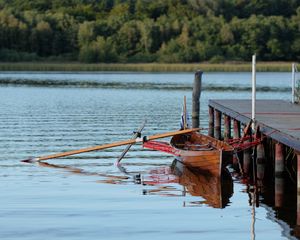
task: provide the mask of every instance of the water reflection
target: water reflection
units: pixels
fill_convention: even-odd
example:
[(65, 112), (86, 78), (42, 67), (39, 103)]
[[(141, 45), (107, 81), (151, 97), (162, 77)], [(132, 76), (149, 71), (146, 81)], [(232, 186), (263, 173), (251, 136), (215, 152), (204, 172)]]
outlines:
[(224, 208), (229, 204), (229, 200), (233, 193), (233, 182), (231, 176), (228, 171), (224, 171), (221, 178), (201, 171), (200, 169), (191, 168), (186, 166), (182, 163), (180, 161), (174, 160), (170, 166), (161, 166), (142, 173), (134, 171), (129, 171), (125, 166), (120, 164), (116, 165), (119, 170), (123, 175), (94, 172), (84, 170), (80, 168), (67, 165), (60, 165), (47, 162), (40, 162), (37, 164), (41, 167), (53, 168), (66, 170), (74, 174), (89, 176), (98, 176), (102, 178), (96, 182), (100, 183), (113, 184), (127, 184), (129, 183), (140, 184), (144, 186), (143, 193), (145, 195), (176, 196), (185, 196), (189, 194), (196, 197), (201, 197), (200, 201), (184, 202), (184, 206), (208, 205), (214, 208)]
[(206, 172), (201, 172), (201, 170), (194, 168), (190, 168), (184, 165), (178, 161), (174, 161), (172, 165), (172, 173), (178, 177), (178, 183), (183, 186), (193, 196), (200, 196), (205, 199), (204, 201), (199, 203), (204, 203), (212, 207), (217, 208), (224, 208), (229, 204), (229, 200), (233, 193), (233, 182), (231, 176), (228, 171), (224, 170), (222, 173), (221, 178), (210, 174)]
[(87, 165), (80, 165), (84, 168), (67, 165), (55, 164), (44, 162), (37, 163), (41, 167), (61, 169), (65, 170), (74, 174), (86, 176), (97, 176), (96, 183), (113, 184), (137, 184), (141, 186), (143, 195), (156, 195), (170, 197), (179, 197), (178, 200), (182, 199), (183, 207), (208, 206), (215, 208), (224, 208), (230, 205), (230, 200), (233, 194), (233, 184), (232, 175), (234, 180), (244, 186), (244, 192), (248, 194), (249, 207), (251, 208), (251, 222), (249, 227), (252, 239), (256, 239), (257, 218), (257, 213), (262, 206), (267, 212), (266, 218), (280, 225), (282, 231), (282, 235), (290, 238), (293, 236), (299, 238), (299, 225), (297, 225), (297, 197), (295, 185), (286, 174), (275, 175), (273, 178), (268, 175), (273, 171), (270, 167), (269, 158), (258, 158), (254, 161), (252, 157), (248, 175), (232, 170), (231, 174), (227, 171), (222, 172), (222, 178), (202, 172), (200, 169), (190, 168), (175, 159), (170, 165), (150, 165), (149, 163), (145, 165), (125, 164), (115, 166), (113, 170), (97, 172), (93, 169), (88, 168)]
[[(274, 165), (274, 157), (271, 150), (270, 152), (266, 152), (266, 156), (258, 154), (254, 160), (253, 155), (249, 163), (247, 162), (249, 170), (247, 174), (245, 172), (235, 171), (233, 174), (235, 180), (245, 186), (244, 192), (248, 194), (249, 205), (251, 208), (251, 239), (255, 239), (256, 233), (256, 212), (259, 211), (258, 208), (263, 207), (267, 212), (267, 219), (277, 223), (282, 228), (282, 235), (290, 239), (300, 239), (300, 221), (296, 220), (300, 218), (300, 213), (297, 209), (297, 199), (299, 202), (300, 195), (297, 196), (297, 190), (295, 174), (293, 172), (296, 162), (294, 156), (286, 157), (286, 161), (290, 163), (291, 167), (287, 164), (283, 172), (275, 172)], [(256, 147), (258, 151), (260, 146)]]
[[(199, 169), (186, 166), (182, 163), (175, 159), (170, 166), (159, 167), (151, 170), (141, 176), (136, 174), (129, 173), (124, 166), (119, 166), (119, 169), (125, 174), (133, 176), (136, 182), (139, 179), (144, 186), (151, 186), (152, 188), (143, 190), (144, 195), (176, 196), (185, 196), (188, 194), (197, 197), (201, 197), (200, 201), (184, 202), (184, 206), (199, 206), (204, 204), (216, 208), (224, 208), (229, 204), (229, 200), (233, 193), (233, 182), (231, 176), (228, 171), (224, 171), (221, 178), (211, 174), (206, 171), (204, 172)], [(177, 187), (182, 186), (182, 189)]]
[(121, 176), (108, 174), (95, 172), (87, 171), (77, 167), (73, 167), (68, 165), (63, 165), (55, 164), (47, 162), (37, 162), (38, 166), (43, 167), (51, 168), (62, 169), (66, 170), (74, 174), (76, 174), (86, 176), (98, 176), (103, 177), (106, 179), (102, 181), (105, 183), (116, 184), (120, 183), (129, 179), (129, 177), (127, 176)]
[[(297, 202), (295, 190), (295, 185), (291, 183), (290, 179), (283, 175), (275, 176), (271, 182), (268, 174), (271, 172), (267, 165), (268, 159), (256, 159), (255, 162), (252, 158), (250, 168), (252, 170), (249, 175), (242, 175), (235, 171), (230, 174), (228, 171), (224, 171), (221, 178), (203, 173), (200, 169), (190, 168), (175, 159), (171, 165), (149, 166), (139, 166), (140, 171), (132, 171), (132, 164), (117, 165), (111, 173), (94, 172), (77, 167), (66, 165), (47, 163), (49, 162), (38, 162), (39, 167), (62, 169), (74, 174), (86, 176), (95, 176), (101, 178), (96, 180), (97, 183), (114, 184), (137, 184), (142, 186), (142, 195), (155, 195), (171, 197), (183, 197), (183, 207), (208, 206), (215, 208), (224, 208), (230, 204), (230, 199), (233, 194), (233, 183), (232, 176), (234, 176), (234, 181), (238, 182), (244, 186), (244, 190), (248, 195), (249, 206), (251, 207), (251, 220), (250, 227), (251, 239), (256, 239), (257, 211), (262, 206), (267, 212), (267, 218), (281, 226), (283, 236), (290, 237), (292, 236), (299, 237), (299, 227), (296, 222), (297, 218)], [(187, 201), (188, 196), (193, 196), (192, 201)]]

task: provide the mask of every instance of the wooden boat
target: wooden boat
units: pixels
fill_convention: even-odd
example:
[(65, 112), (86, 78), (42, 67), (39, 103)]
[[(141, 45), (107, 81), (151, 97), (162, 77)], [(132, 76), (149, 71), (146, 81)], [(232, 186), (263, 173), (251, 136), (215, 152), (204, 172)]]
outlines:
[(226, 170), (222, 171), (222, 176), (220, 179), (218, 176), (202, 171), (198, 168), (190, 168), (182, 163), (175, 160), (171, 166), (171, 173), (178, 177), (178, 183), (183, 186), (190, 195), (195, 196), (200, 196), (205, 200), (200, 202), (208, 205), (214, 208), (224, 208), (229, 204), (229, 200), (233, 193), (233, 182), (230, 173)]
[(171, 154), (177, 156), (178, 160), (189, 166), (199, 168), (204, 171), (207, 171), (215, 175), (220, 176), (223, 168), (231, 161), (233, 149), (230, 145), (225, 142), (221, 141), (209, 136), (195, 132), (174, 136), (173, 136), (170, 143), (154, 141), (145, 142), (144, 147), (155, 150), (166, 152)]
[(172, 147), (178, 149), (180, 153), (179, 159), (186, 165), (199, 168), (203, 170), (206, 170), (216, 175), (220, 175), (224, 167), (230, 162), (232, 155), (233, 148), (231, 146), (224, 142), (203, 134), (194, 132), (195, 133), (175, 136), (172, 138), (170, 143)]

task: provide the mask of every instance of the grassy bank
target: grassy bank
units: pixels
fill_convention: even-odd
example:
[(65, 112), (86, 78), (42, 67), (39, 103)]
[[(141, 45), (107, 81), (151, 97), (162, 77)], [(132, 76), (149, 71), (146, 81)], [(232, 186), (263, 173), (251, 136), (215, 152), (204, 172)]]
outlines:
[[(51, 63), (47, 62), (26, 62), (22, 63), (0, 63), (0, 71), (122, 71), (145, 72), (193, 72), (200, 69), (206, 72), (247, 72), (251, 71), (251, 63), (239, 63), (233, 62), (212, 64), (208, 63), (177, 64), (154, 63), (124, 64), (116, 63), (118, 64), (85, 64), (74, 62)], [(257, 65), (257, 71), (265, 72), (266, 71), (273, 71), (277, 72), (284, 71), (291, 71), (291, 62), (258, 62)]]

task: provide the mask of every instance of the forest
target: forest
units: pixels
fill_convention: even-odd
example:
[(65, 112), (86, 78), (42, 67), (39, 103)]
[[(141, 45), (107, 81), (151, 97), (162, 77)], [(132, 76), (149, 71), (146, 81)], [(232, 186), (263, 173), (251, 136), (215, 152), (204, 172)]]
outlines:
[(182, 63), (205, 62), (216, 63), (226, 61), (250, 61), (252, 53), (256, 53), (259, 60), (266, 61), (300, 61), (300, 0), (130, 0), (0, 0), (0, 61), (4, 62), (31, 61), (78, 61), (88, 63), (146, 63), (150, 62), (173, 63)]

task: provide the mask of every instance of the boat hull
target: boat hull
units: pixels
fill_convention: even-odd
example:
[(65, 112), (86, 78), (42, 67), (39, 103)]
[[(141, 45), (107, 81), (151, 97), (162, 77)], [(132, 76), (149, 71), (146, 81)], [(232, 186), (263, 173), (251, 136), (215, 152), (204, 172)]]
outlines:
[(232, 157), (232, 147), (223, 142), (208, 136), (198, 133), (192, 133), (183, 135), (175, 136), (171, 139), (171, 143), (172, 147), (178, 151), (178, 155), (177, 159), (183, 163), (188, 166), (199, 168), (204, 171), (207, 171), (215, 175), (220, 176), (223, 168), (229, 163)]

